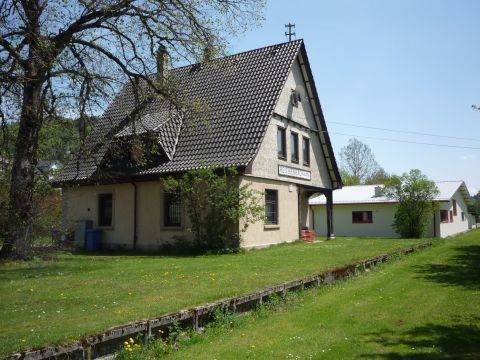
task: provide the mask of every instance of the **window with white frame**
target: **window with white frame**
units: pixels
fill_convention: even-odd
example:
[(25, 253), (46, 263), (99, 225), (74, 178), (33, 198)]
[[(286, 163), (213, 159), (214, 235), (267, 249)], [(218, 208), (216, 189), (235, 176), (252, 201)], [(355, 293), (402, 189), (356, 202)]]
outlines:
[(269, 225), (277, 225), (278, 223), (278, 191), (276, 190), (266, 189), (265, 192), (265, 212), (266, 224)]

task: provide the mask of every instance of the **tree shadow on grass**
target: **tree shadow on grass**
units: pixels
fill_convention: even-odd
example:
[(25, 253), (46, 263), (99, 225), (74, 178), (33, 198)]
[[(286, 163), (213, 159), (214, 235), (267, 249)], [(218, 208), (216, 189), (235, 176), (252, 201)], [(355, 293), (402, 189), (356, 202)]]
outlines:
[(384, 347), (384, 351), (377, 353), (362, 354), (361, 358), (373, 358), (394, 360), (409, 359), (425, 360), (428, 359), (436, 360), (445, 359), (480, 359), (480, 327), (471, 325), (459, 324), (449, 326), (434, 324), (427, 324), (427, 325), (414, 328), (403, 332), (388, 330), (365, 334), (369, 343), (375, 343)]
[(440, 264), (426, 264), (414, 267), (414, 271), (418, 273), (420, 277), (426, 280), (436, 282), (441, 284), (450, 285), (461, 286), (467, 289), (474, 290), (480, 289), (480, 245), (470, 245), (468, 246), (459, 246), (455, 248), (456, 254), (448, 260), (448, 263)]

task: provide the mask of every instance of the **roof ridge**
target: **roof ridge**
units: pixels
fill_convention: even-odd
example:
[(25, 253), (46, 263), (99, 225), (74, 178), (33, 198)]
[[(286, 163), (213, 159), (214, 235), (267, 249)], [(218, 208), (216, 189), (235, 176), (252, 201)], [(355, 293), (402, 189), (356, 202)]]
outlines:
[[(237, 53), (227, 55), (217, 58), (215, 58), (209, 61), (209, 63), (212, 63), (226, 59), (236, 56), (242, 55), (271, 48), (279, 47), (291, 43), (301, 43), (305, 41), (301, 38), (302, 39), (297, 39), (295, 40), (269, 45), (254, 49), (242, 51)], [(201, 64), (203, 64), (203, 62), (198, 62), (190, 64), (171, 68), (170, 71), (174, 71), (191, 67)], [(152, 73), (151, 75), (156, 75), (156, 73)]]

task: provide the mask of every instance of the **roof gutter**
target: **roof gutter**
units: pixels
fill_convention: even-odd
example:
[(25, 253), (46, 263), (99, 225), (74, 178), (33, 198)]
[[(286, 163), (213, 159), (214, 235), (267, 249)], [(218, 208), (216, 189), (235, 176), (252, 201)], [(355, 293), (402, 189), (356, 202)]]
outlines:
[(137, 185), (134, 181), (130, 181), (133, 186), (134, 193), (133, 212), (133, 250), (137, 250), (137, 243), (138, 239), (137, 232), (137, 196), (138, 198), (137, 191)]

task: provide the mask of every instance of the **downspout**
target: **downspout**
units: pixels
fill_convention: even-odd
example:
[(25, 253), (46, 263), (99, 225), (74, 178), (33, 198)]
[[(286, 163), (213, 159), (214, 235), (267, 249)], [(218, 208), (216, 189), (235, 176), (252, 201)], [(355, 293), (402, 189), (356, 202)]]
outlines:
[[(436, 222), (436, 210), (435, 210), (433, 212), (433, 236), (436, 237), (437, 237)], [(433, 208), (435, 209), (434, 205), (434, 203), (431, 204), (433, 204)]]
[(131, 184), (133, 185), (134, 189), (134, 193), (133, 212), (133, 250), (136, 250), (137, 246), (137, 242), (138, 238), (137, 233), (137, 185), (136, 183), (132, 181)]

